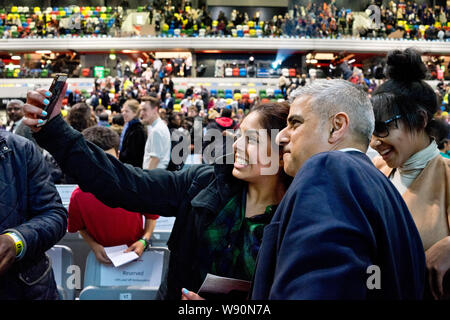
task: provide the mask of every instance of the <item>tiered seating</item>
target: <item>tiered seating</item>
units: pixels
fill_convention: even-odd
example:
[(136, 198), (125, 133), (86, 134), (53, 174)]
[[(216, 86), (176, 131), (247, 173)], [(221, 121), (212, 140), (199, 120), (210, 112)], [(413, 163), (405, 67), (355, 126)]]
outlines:
[[(77, 6), (65, 7), (49, 7), (45, 8), (35, 7), (32, 8), (19, 6), (12, 6), (8, 13), (4, 8), (0, 9), (0, 34), (2, 37), (6, 30), (12, 38), (17, 38), (21, 32), (25, 31), (27, 35), (31, 35), (37, 31), (36, 22), (42, 21), (45, 17), (47, 23), (54, 21), (59, 21), (62, 19), (71, 17), (75, 14), (80, 15), (80, 18), (87, 21), (88, 20), (96, 25), (102, 22), (106, 22), (108, 29), (112, 27), (115, 21), (112, 7), (81, 7)], [(77, 28), (71, 28), (68, 32), (76, 34), (81, 29)], [(95, 29), (94, 34), (100, 34), (100, 29)]]

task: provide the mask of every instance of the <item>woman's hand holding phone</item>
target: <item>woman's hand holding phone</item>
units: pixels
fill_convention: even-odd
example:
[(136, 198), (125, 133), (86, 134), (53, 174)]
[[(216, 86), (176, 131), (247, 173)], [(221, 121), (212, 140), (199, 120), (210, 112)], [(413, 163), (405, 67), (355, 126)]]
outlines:
[(27, 92), (27, 100), (23, 108), (24, 112), (24, 116), (23, 123), (31, 128), (32, 132), (37, 132), (42, 128), (36, 125), (44, 123), (44, 118), (49, 121), (56, 116), (61, 112), (62, 102), (66, 92), (68, 84), (65, 83), (64, 87), (60, 94), (57, 102), (50, 115), (48, 115), (44, 110), (46, 106), (50, 101), (52, 94), (51, 92), (45, 89), (40, 89)]

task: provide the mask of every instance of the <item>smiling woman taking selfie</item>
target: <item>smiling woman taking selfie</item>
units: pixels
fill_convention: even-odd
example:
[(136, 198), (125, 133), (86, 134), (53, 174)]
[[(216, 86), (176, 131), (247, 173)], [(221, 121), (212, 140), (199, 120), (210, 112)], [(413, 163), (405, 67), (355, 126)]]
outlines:
[(376, 121), (371, 145), (381, 156), (373, 160), (375, 164), (391, 181), (403, 197), (412, 215), (421, 236), (426, 255), (428, 274), (428, 284), (434, 299), (448, 298), (448, 278), (444, 276), (450, 268), (450, 216), (450, 160), (442, 157), (432, 134), (436, 125), (436, 120), (432, 118), (438, 109), (438, 102), (434, 91), (425, 81), (427, 69), (421, 58), (420, 53), (411, 48), (404, 51), (394, 51), (389, 54), (387, 60), (387, 75), (389, 79), (377, 89), (372, 98), (372, 102)]
[[(175, 216), (176, 220), (168, 244), (170, 255), (168, 273), (160, 287), (159, 298), (177, 300), (181, 298), (182, 288), (197, 291), (208, 273), (251, 281), (255, 270), (256, 257), (261, 243), (264, 226), (269, 223), (290, 182), (284, 173), (279, 147), (275, 142), (274, 130), (280, 131), (285, 127), (289, 108), (287, 104), (269, 103), (256, 106), (243, 121), (237, 139), (233, 145), (234, 152), (221, 158), (227, 160), (211, 165), (196, 165), (182, 171), (171, 172), (163, 169), (145, 170), (122, 163), (83, 139), (82, 135), (66, 125), (59, 114), (35, 134), (37, 141), (53, 155), (63, 170), (74, 177), (82, 190), (93, 194), (106, 205), (136, 212), (150, 212), (164, 216)], [(36, 118), (42, 114), (42, 103), (45, 92), (29, 92), (25, 112), (25, 123), (35, 131)], [(269, 139), (264, 139), (262, 133), (267, 133)], [(266, 159), (254, 155), (264, 154)]]

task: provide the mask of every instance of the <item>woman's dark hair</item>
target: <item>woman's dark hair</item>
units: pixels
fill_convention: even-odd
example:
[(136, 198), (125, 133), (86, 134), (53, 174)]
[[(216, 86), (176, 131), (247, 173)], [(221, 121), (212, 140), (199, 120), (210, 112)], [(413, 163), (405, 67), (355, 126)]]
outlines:
[(387, 62), (386, 73), (389, 79), (376, 89), (371, 100), (373, 105), (375, 117), (375, 121), (384, 121), (396, 115), (401, 115), (401, 120), (410, 132), (424, 129), (430, 135), (434, 125), (433, 117), (439, 107), (437, 98), (433, 89), (424, 81), (427, 76), (427, 69), (421, 58), (421, 53), (411, 47), (403, 51), (396, 50), (389, 53), (387, 57)]
[[(169, 128), (179, 128), (180, 126), (175, 123), (175, 120), (178, 116), (182, 121), (182, 119), (178, 113), (171, 113), (168, 118), (168, 124)], [(181, 121), (179, 122), (181, 123)]]
[(93, 126), (95, 127), (90, 127), (82, 131), (82, 134), (86, 140), (91, 142), (99, 147), (103, 150), (115, 149), (117, 152), (119, 147), (120, 142), (120, 138), (118, 134), (110, 128), (99, 126)]
[(78, 103), (71, 107), (68, 113), (66, 120), (74, 129), (80, 132), (89, 127), (96, 125), (96, 121), (91, 118), (91, 110), (90, 106), (85, 103)]
[(274, 102), (269, 102), (256, 105), (250, 110), (249, 114), (254, 112), (258, 112), (260, 117), (260, 123), (263, 128), (268, 129), (268, 133), (271, 138), (271, 129), (277, 129), (280, 131), (284, 129), (287, 125), (287, 121), (290, 105), (286, 102), (280, 102), (282, 103)]
[(443, 149), (445, 146), (444, 144), (448, 141), (448, 137), (450, 133), (450, 126), (445, 120), (439, 119), (435, 119), (435, 124), (431, 133), (431, 135), (435, 140), (437, 144), (439, 149)]

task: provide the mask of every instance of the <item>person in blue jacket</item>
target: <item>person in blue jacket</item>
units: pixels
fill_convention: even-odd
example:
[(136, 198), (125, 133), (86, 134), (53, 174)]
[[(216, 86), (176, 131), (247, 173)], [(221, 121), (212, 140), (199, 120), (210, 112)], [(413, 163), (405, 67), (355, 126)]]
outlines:
[(422, 299), (425, 279), (425, 258), (420, 237), (410, 213), (400, 194), (387, 178), (377, 170), (365, 154), (374, 128), (374, 116), (371, 104), (366, 94), (350, 82), (342, 80), (319, 80), (295, 92), (288, 118), (288, 126), (279, 133), (277, 140), (282, 147), (285, 172), (295, 177), (280, 204), (270, 224), (265, 227), (252, 288), (252, 299)]
[(44, 253), (58, 242), (66, 234), (67, 222), (67, 212), (54, 185), (45, 160), (35, 144), (26, 138), (4, 131), (0, 131), (0, 300), (48, 300), (59, 299), (57, 288), (49, 259)]

